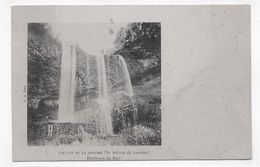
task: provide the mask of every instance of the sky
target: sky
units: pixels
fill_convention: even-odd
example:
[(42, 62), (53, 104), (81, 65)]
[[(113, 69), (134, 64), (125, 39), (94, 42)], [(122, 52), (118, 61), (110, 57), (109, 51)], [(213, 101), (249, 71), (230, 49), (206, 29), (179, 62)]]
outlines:
[(54, 35), (58, 38), (63, 42), (67, 43), (68, 44), (76, 44), (87, 53), (97, 55), (97, 54), (101, 54), (102, 50), (107, 51), (105, 50), (110, 49), (114, 47), (113, 42), (115, 40), (116, 36), (116, 32), (120, 30), (121, 27), (123, 27), (127, 26), (127, 23), (118, 23), (108, 22), (106, 23), (50, 23)]

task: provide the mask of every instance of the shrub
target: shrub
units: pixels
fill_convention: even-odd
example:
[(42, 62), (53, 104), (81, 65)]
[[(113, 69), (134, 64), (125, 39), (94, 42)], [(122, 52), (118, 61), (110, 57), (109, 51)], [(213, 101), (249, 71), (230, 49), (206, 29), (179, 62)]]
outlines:
[(134, 99), (127, 94), (127, 93), (123, 91), (119, 91), (113, 94), (113, 103), (112, 114), (112, 118), (114, 133), (118, 133), (123, 129), (133, 126), (135, 124), (136, 108)]
[(126, 145), (159, 145), (161, 140), (160, 139), (160, 134), (156, 133), (156, 131), (150, 128), (144, 126), (138, 125), (135, 126), (130, 128), (124, 129), (120, 135), (123, 141)]

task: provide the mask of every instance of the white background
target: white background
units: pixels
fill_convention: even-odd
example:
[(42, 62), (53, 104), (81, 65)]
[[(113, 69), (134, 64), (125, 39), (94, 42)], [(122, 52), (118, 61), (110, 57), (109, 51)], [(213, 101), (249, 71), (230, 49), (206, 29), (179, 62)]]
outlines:
[[(260, 137), (259, 133), (260, 121), (260, 106), (258, 99), (260, 99), (260, 50), (259, 52), (260, 44), (259, 31), (257, 32), (260, 28), (260, 7), (259, 2), (254, 1), (230, 0), (223, 1), (223, 0), (181, 0), (177, 1), (171, 0), (128, 0), (97, 0), (93, 1), (89, 0), (37, 0), (37, 2), (30, 0), (0, 0), (0, 16), (1, 20), (0, 29), (0, 50), (1, 56), (0, 63), (1, 81), (0, 79), (1, 97), (0, 102), (1, 106), (0, 127), (0, 166), (19, 166), (23, 167), (32, 166), (37, 166), (46, 167), (44, 166), (59, 167), (69, 166), (78, 167), (85, 166), (89, 167), (98, 166), (156, 166), (219, 166), (260, 166)], [(51, 162), (53, 163), (45, 162), (12, 162), (12, 138), (11, 115), (12, 117), (11, 108), (11, 10), (10, 6), (15, 5), (92, 5), (97, 5), (164, 5), (181, 5), (214, 4), (251, 4), (251, 42), (252, 72), (252, 115), (253, 137), (253, 160), (247, 160), (201, 161), (134, 161), (100, 162)]]

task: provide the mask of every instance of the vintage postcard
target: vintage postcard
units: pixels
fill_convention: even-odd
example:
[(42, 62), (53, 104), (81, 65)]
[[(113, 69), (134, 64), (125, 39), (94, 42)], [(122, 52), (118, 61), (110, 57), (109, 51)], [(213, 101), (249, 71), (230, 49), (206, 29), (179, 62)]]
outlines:
[(250, 5), (239, 5), (197, 6), (192, 6), (16, 6), (12, 7), (12, 103), (13, 125), (13, 161), (80, 160), (158, 160), (181, 159), (251, 159), (251, 112)]

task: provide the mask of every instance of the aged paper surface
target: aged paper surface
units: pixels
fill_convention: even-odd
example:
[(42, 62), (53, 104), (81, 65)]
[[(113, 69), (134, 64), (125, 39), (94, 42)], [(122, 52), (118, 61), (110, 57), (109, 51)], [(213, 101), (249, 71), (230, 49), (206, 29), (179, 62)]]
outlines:
[(250, 6), (244, 5), (221, 5), (217, 6), (16, 6), (12, 7), (12, 84), (13, 130), (13, 161), (68, 160), (157, 160), (180, 159), (251, 159), (251, 106), (250, 41)]

